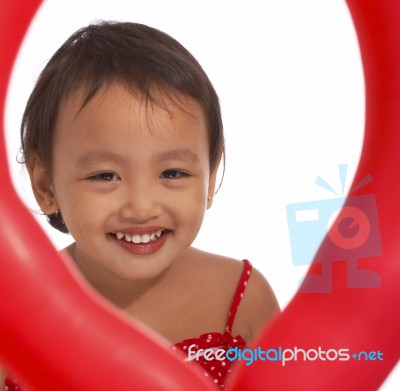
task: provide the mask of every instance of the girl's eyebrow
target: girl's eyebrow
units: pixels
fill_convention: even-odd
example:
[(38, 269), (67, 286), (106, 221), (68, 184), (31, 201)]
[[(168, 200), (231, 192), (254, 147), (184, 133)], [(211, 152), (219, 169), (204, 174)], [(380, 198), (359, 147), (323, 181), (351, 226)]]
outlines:
[[(77, 165), (82, 166), (99, 163), (106, 161), (111, 161), (116, 162), (121, 164), (125, 162), (126, 158), (122, 155), (106, 150), (96, 150), (94, 151), (89, 151), (79, 157), (77, 161)], [(177, 160), (186, 161), (194, 163), (199, 163), (200, 159), (198, 155), (194, 152), (188, 149), (184, 148), (180, 148), (178, 149), (170, 150), (163, 152), (154, 154), (154, 161), (160, 161)]]
[(89, 151), (83, 155), (78, 158), (77, 163), (80, 167), (82, 165), (86, 165), (108, 161), (113, 161), (117, 162), (122, 163), (124, 159), (122, 155), (109, 151), (105, 150), (98, 150), (94, 151)]
[(194, 152), (188, 149), (184, 148), (178, 148), (180, 149), (171, 150), (157, 154), (156, 155), (156, 159), (157, 161), (178, 160), (187, 161), (195, 163), (199, 163), (200, 159), (198, 155)]

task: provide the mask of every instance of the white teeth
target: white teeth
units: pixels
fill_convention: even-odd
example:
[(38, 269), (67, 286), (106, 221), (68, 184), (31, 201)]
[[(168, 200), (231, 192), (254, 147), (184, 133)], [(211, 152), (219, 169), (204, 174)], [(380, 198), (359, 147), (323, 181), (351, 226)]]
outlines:
[(164, 230), (163, 229), (159, 230), (159, 231), (147, 234), (128, 234), (120, 232), (113, 232), (117, 238), (118, 240), (124, 239), (128, 242), (132, 242), (136, 244), (145, 243), (149, 243), (149, 242), (157, 239), (160, 238)]
[(136, 244), (137, 244), (141, 243), (141, 239), (140, 235), (133, 235), (132, 238), (132, 242)]

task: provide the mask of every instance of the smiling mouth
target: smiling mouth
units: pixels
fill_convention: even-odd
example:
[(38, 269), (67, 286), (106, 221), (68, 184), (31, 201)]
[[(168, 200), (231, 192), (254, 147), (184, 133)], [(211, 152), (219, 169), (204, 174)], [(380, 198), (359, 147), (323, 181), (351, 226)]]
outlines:
[(118, 240), (130, 243), (137, 244), (147, 244), (156, 241), (165, 234), (165, 229), (161, 229), (151, 233), (139, 234), (133, 234), (118, 232), (112, 232), (111, 234)]

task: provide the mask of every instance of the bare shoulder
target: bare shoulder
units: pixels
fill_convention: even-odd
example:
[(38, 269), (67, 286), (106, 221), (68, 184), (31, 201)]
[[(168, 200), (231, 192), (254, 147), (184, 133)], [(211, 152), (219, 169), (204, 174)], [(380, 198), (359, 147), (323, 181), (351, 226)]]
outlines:
[(191, 287), (196, 295), (201, 295), (203, 301), (209, 301), (210, 306), (218, 308), (223, 318), (224, 323), (226, 322), (226, 316), (229, 312), (232, 301), (240, 280), (243, 269), (243, 262), (235, 259), (202, 251), (195, 249), (191, 249), (190, 260), (186, 265), (187, 269), (186, 281), (192, 281)]
[(272, 288), (264, 275), (260, 271), (253, 267), (242, 301), (239, 308), (236, 321), (239, 328), (241, 324), (247, 324), (247, 326), (250, 330), (250, 340), (254, 339), (254, 338), (272, 318), (280, 312), (280, 310), (278, 302)]
[(219, 285), (224, 288), (231, 284), (235, 287), (243, 269), (243, 261), (223, 256), (202, 251), (196, 249), (192, 249), (191, 260), (191, 270), (195, 272), (198, 277), (205, 277), (206, 280), (213, 284), (217, 284), (216, 289)]
[[(253, 267), (233, 325), (233, 334), (243, 336), (247, 342), (253, 339), (268, 321), (272, 319), (280, 311), (278, 303), (274, 293), (269, 283), (262, 273)], [(195, 270), (199, 278), (206, 281), (204, 285), (214, 298), (223, 298), (222, 306), (230, 308), (235, 293), (243, 271), (244, 265), (244, 261), (209, 253), (195, 250), (193, 258), (196, 264), (192, 270)]]

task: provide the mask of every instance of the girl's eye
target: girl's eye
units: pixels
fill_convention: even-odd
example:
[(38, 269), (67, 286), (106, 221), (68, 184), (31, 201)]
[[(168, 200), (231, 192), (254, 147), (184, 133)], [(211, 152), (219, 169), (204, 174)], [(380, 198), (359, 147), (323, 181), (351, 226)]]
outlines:
[(116, 174), (112, 172), (103, 172), (89, 177), (88, 179), (94, 181), (102, 181), (106, 182), (110, 181), (116, 181), (120, 179), (120, 177)]
[(170, 169), (163, 171), (160, 176), (161, 178), (166, 179), (177, 179), (187, 177), (189, 176), (189, 174), (185, 172), (179, 170), (173, 169)]

